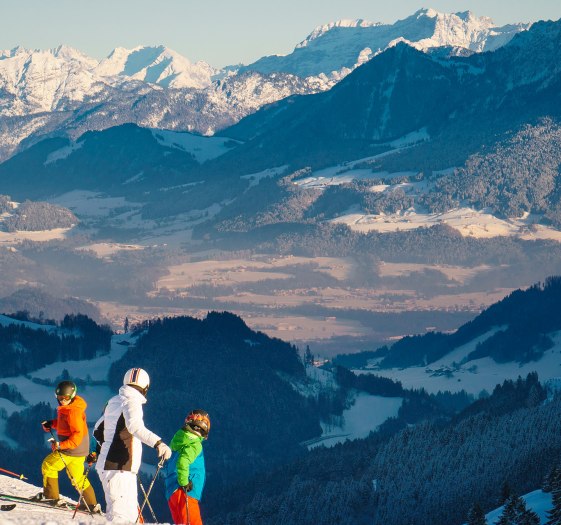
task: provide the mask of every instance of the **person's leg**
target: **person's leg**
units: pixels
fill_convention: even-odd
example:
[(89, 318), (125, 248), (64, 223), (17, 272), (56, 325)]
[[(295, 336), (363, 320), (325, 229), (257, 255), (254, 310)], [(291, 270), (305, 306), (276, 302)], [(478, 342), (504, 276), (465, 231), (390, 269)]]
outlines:
[(63, 454), (64, 461), (67, 467), (67, 472), (69, 479), (73, 485), (78, 491), (82, 490), (82, 486), (87, 487), (90, 485), (88, 480), (85, 477), (84, 469), (84, 465), (85, 457), (80, 457), (68, 456)]
[(107, 517), (108, 521), (126, 521), (134, 523), (137, 519), (138, 515), (137, 481), (136, 474), (126, 471), (105, 471), (105, 477), (104, 488), (107, 505)]
[(187, 517), (186, 496), (184, 490), (179, 488), (173, 492), (168, 501), (168, 505), (172, 516), (172, 520), (174, 524), (179, 525), (188, 525)]
[(82, 495), (85, 502), (91, 511), (97, 504), (97, 500), (92, 486), (86, 476), (84, 470), (84, 465), (85, 457), (75, 457), (65, 456), (64, 458), (66, 462), (69, 475), (69, 478), (74, 481), (76, 490), (79, 492), (83, 491)]
[(195, 499), (187, 495), (188, 520), (188, 525), (202, 525), (202, 521), (200, 513), (199, 502)]
[(60, 496), (59, 494), (58, 473), (65, 468), (58, 452), (52, 452), (51, 454), (47, 455), (43, 462), (41, 467), (43, 479), (43, 495), (45, 499), (58, 500)]
[(104, 493), (106, 504), (106, 517), (107, 521), (113, 521), (113, 506), (112, 501), (110, 497), (108, 479), (109, 476), (113, 471), (98, 470), (98, 474), (101, 481)]

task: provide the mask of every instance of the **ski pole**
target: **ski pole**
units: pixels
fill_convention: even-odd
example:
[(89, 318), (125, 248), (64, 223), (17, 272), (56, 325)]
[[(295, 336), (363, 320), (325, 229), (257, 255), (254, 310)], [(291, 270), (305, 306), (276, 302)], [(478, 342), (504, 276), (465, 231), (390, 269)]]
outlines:
[[(79, 498), (73, 514), (72, 519), (74, 519), (77, 513), (80, 503), (83, 498), (83, 494), (86, 481), (88, 476), (91, 469), (91, 465), (88, 465), (87, 469), (86, 469), (84, 478), (81, 489), (79, 492)], [(88, 507), (88, 503), (84, 500), (84, 504)]]
[(139, 520), (142, 514), (142, 511), (148, 500), (148, 497), (154, 485), (156, 479), (159, 473), (165, 462), (165, 460), (162, 456), (162, 458), (158, 464), (157, 467), (156, 471), (152, 480), (145, 495), (145, 497), (143, 503), (140, 508), (139, 511), (135, 524), (138, 523)]
[[(68, 466), (59, 448), (57, 446), (56, 449), (62, 462), (64, 466), (68, 476), (73, 486), (80, 492), (77, 484), (68, 468)], [(49, 429), (52, 436), (52, 438), (48, 440), (56, 444), (57, 442), (56, 438), (54, 436), (52, 429)], [(90, 515), (94, 515), (90, 509), (88, 504), (84, 501), (84, 503)]]
[(184, 488), (183, 489), (185, 496), (186, 516), (187, 520), (186, 518), (187, 525), (190, 525), (189, 510), (188, 503), (188, 499), (187, 490), (188, 489)]
[(29, 479), (22, 474), (17, 474), (8, 470), (1, 468), (0, 467), (0, 471), (11, 475), (16, 477), (22, 480), (26, 480)]
[[(146, 500), (148, 506), (154, 520), (154, 523), (158, 523), (158, 521), (155, 515), (155, 513), (148, 499), (146, 499)], [(147, 498), (147, 496), (146, 492), (140, 479), (140, 476), (137, 474), (138, 481), (143, 494), (145, 498)]]

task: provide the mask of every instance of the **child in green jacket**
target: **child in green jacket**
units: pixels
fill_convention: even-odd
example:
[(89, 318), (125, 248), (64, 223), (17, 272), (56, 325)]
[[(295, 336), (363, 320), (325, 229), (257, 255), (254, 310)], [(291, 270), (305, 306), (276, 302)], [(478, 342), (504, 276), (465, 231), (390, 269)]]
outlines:
[(201, 409), (196, 409), (189, 413), (182, 428), (176, 432), (170, 444), (172, 455), (164, 468), (164, 478), (166, 495), (174, 524), (197, 525), (202, 525), (199, 506), (199, 502), (204, 486), (206, 474), (203, 451), (203, 441), (207, 439), (210, 428), (210, 420), (207, 412)]

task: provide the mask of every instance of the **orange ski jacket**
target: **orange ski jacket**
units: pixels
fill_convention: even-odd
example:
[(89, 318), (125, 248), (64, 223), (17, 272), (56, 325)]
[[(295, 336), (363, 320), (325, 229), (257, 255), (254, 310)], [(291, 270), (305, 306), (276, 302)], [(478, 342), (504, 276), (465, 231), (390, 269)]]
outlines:
[(60, 442), (60, 449), (66, 454), (72, 456), (87, 456), (89, 452), (89, 434), (86, 419), (86, 411), (87, 404), (82, 397), (76, 395), (72, 402), (65, 406), (60, 405), (57, 409), (57, 419), (51, 422), (52, 428), (56, 429)]

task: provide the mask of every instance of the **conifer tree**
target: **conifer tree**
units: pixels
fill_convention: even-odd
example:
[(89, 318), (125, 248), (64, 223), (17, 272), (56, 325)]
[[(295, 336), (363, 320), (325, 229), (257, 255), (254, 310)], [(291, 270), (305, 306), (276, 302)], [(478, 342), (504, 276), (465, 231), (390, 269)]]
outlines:
[(517, 515), (516, 511), (517, 499), (516, 495), (512, 495), (508, 497), (505, 503), (503, 511), (501, 515), (495, 525), (517, 525), (516, 519)]
[(487, 525), (487, 521), (484, 513), (480, 505), (476, 502), (471, 508), (468, 515), (467, 525)]
[(551, 493), (552, 491), (552, 485), (558, 468), (557, 464), (554, 464), (549, 471), (545, 476), (542, 485), (542, 491), (547, 493)]
[(502, 485), (501, 488), (501, 492), (499, 500), (499, 505), (505, 505), (507, 501), (511, 496), (512, 495), (512, 491), (508, 481), (505, 480)]
[(548, 518), (546, 525), (561, 525), (561, 468), (556, 468), (551, 476), (550, 482), (552, 498), (553, 508), (547, 512)]

